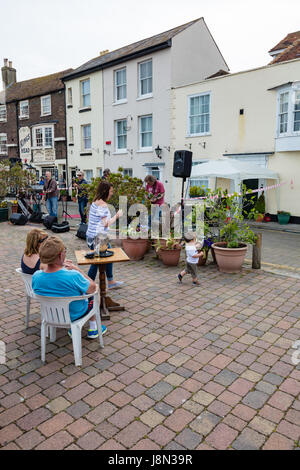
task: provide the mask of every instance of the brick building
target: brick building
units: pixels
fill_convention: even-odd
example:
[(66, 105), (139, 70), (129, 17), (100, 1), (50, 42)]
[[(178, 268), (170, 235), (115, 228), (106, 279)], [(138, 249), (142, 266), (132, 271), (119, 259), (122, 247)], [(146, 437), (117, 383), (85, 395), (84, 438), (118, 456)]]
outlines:
[(2, 72), (3, 90), (0, 95), (0, 159), (10, 159), (14, 161), (21, 160), (23, 164), (31, 164), (38, 172), (40, 177), (49, 169), (53, 174), (66, 176), (66, 160), (67, 156), (66, 147), (65, 100), (64, 84), (61, 80), (62, 76), (71, 71), (67, 70), (53, 74), (17, 83), (16, 76), (16, 71), (8, 60), (4, 58), (4, 65), (1, 70)]

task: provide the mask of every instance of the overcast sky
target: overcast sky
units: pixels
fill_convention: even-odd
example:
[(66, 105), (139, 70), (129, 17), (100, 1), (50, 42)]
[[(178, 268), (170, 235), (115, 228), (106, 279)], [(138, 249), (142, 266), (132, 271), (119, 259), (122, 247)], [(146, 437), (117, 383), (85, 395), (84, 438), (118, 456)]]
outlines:
[(17, 79), (20, 81), (71, 68), (75, 68), (98, 55), (102, 50), (109, 49), (110, 51), (162, 32), (200, 17), (204, 18), (229, 67), (231, 72), (235, 72), (264, 65), (271, 61), (267, 52), (289, 33), (300, 30), (300, 0), (294, 0), (68, 0), (0, 0), (0, 58), (2, 67), (4, 57), (10, 59), (17, 70)]

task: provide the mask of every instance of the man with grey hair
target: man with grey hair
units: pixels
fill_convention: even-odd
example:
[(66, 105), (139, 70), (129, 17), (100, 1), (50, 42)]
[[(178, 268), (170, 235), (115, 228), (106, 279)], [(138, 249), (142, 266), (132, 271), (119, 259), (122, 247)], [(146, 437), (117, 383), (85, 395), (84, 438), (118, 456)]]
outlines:
[(50, 171), (47, 171), (45, 174), (44, 190), (45, 196), (43, 196), (43, 201), (45, 197), (47, 209), (49, 213), (50, 216), (57, 217), (58, 201), (58, 194), (59, 192), (57, 188), (57, 184), (55, 178), (52, 178), (52, 175)]

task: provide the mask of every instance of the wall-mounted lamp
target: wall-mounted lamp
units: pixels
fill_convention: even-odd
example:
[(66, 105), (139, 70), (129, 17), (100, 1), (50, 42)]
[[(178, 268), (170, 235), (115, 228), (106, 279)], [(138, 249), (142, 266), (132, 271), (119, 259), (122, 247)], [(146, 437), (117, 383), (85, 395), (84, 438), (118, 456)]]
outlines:
[(206, 147), (206, 142), (199, 142), (198, 144), (202, 146), (204, 150)]
[(159, 146), (159, 144), (156, 149), (155, 147), (155, 152), (157, 156), (157, 157), (161, 159), (162, 150)]

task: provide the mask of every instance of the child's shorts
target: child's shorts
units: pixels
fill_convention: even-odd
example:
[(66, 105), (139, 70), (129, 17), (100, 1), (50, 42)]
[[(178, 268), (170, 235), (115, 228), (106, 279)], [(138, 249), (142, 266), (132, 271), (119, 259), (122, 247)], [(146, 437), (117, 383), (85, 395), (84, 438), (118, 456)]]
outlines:
[(186, 266), (185, 271), (189, 274), (191, 274), (193, 279), (197, 278), (197, 264), (193, 264), (188, 262), (186, 262)]

